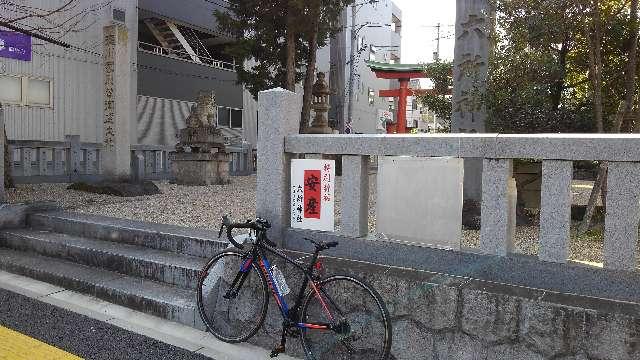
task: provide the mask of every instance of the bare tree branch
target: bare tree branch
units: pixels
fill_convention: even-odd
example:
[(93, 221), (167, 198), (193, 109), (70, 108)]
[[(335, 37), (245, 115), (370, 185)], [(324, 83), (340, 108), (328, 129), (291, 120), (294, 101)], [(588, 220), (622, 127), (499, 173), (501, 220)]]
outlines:
[[(34, 11), (23, 16), (9, 20), (8, 23), (15, 23), (15, 22), (34, 17), (41, 18), (47, 18), (52, 15), (63, 11), (72, 4), (78, 0), (69, 0), (68, 2), (56, 9), (51, 10), (43, 13), (37, 13), (37, 10), (34, 8)], [(8, 4), (12, 4), (12, 2), (8, 2)], [(19, 5), (13, 4), (17, 7)]]

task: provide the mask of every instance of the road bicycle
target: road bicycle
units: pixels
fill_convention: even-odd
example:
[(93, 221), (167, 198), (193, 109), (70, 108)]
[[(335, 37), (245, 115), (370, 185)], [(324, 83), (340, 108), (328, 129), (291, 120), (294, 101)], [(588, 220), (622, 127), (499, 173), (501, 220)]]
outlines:
[[(276, 244), (267, 238), (267, 231), (271, 226), (268, 221), (260, 218), (242, 223), (232, 223), (225, 215), (220, 229), (219, 238), (225, 227), (228, 240), (236, 249), (231, 248), (214, 255), (200, 273), (197, 295), (198, 308), (203, 321), (210, 332), (220, 340), (231, 343), (245, 342), (254, 336), (265, 323), (270, 292), (282, 316), (282, 332), (280, 342), (271, 353), (272, 358), (285, 351), (287, 337), (300, 338), (307, 359), (354, 359), (383, 360), (388, 359), (392, 341), (392, 332), (389, 314), (385, 304), (378, 292), (365, 282), (350, 275), (323, 276), (320, 252), (338, 246), (338, 242), (320, 242), (307, 239), (315, 248), (309, 264), (291, 258), (276, 248)], [(270, 263), (266, 253), (273, 254), (303, 274), (299, 290), (291, 308), (285, 297), (291, 292), (282, 271)], [(233, 229), (249, 229), (250, 235), (243, 245), (232, 236)]]

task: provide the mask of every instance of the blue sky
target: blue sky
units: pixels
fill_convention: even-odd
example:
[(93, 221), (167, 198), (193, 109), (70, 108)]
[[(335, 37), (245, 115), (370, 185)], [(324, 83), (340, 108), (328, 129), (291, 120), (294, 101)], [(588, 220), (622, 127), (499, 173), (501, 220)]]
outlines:
[(456, 0), (392, 0), (402, 11), (403, 21), (401, 58), (403, 63), (410, 63), (431, 62), (433, 59), (433, 53), (436, 48), (436, 29), (433, 27), (439, 22), (443, 25), (441, 29), (441, 35), (445, 38), (441, 40), (441, 59), (453, 60), (454, 31), (455, 17)]

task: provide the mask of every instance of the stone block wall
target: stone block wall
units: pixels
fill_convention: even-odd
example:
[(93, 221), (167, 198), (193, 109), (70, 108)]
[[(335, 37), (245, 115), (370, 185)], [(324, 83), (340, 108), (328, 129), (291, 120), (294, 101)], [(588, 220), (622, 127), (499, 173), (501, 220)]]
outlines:
[[(322, 261), (328, 273), (352, 274), (369, 282), (384, 298), (392, 319), (393, 329), (392, 359), (430, 360), (465, 359), (492, 360), (496, 359), (619, 360), (640, 359), (640, 305), (551, 293), (545, 291), (501, 285), (419, 271), (327, 258)], [(276, 305), (271, 300), (266, 325), (251, 342), (271, 350), (278, 343), (282, 321)], [(285, 298), (292, 308), (300, 273), (295, 272), (293, 267), (274, 260), (284, 272), (292, 292)], [(298, 339), (288, 339), (287, 353), (304, 358)], [(304, 254), (293, 253), (292, 257), (297, 258)]]

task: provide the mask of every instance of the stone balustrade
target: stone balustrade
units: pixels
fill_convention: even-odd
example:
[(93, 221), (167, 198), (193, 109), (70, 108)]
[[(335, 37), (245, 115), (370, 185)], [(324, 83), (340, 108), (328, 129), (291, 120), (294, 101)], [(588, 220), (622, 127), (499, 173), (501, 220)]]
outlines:
[[(85, 181), (98, 181), (102, 179), (102, 145), (98, 143), (90, 143), (80, 142), (80, 137), (71, 135), (66, 137), (65, 141), (53, 141), (9, 140), (9, 147), (12, 158), (11, 174), (16, 183), (51, 183)], [(131, 173), (135, 179), (152, 180), (171, 180), (171, 164), (168, 154), (174, 150), (174, 146), (158, 145), (131, 145)], [(254, 170), (251, 148), (246, 143), (239, 146), (231, 146), (227, 149), (231, 154), (230, 174), (235, 176), (252, 174)]]
[(290, 159), (301, 154), (320, 154), (343, 155), (341, 233), (324, 236), (340, 235), (356, 246), (349, 252), (360, 260), (371, 260), (361, 254), (366, 253), (366, 242), (361, 241), (367, 234), (368, 198), (369, 178), (365, 167), (370, 156), (400, 156), (478, 158), (483, 159), (480, 254), (508, 257), (514, 248), (513, 208), (508, 199), (508, 184), (513, 174), (513, 159), (531, 159), (542, 160), (543, 165), (538, 259), (547, 262), (566, 263), (569, 257), (572, 165), (576, 160), (609, 161), (609, 170), (604, 239), (604, 267), (608, 269), (636, 271), (638, 262), (637, 246), (640, 215), (640, 136), (625, 134), (566, 134), (532, 135), (469, 134), (419, 135), (297, 135), (297, 115), (291, 108), (297, 103), (296, 95), (280, 89), (260, 93), (260, 133), (269, 138), (259, 139), (258, 194), (258, 215), (277, 219), (271, 235), (293, 250), (297, 250), (295, 241), (288, 242), (292, 235), (306, 236), (303, 231), (289, 229), (288, 201)]

